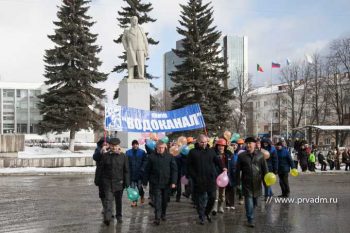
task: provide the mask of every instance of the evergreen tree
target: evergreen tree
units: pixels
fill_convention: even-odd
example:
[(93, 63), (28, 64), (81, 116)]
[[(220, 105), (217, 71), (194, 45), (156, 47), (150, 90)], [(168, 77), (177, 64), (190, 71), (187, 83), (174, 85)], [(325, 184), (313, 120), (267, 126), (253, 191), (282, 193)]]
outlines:
[(184, 37), (182, 41), (183, 48), (179, 50), (173, 49), (174, 53), (179, 57), (183, 59), (183, 63), (176, 66), (176, 71), (170, 73), (175, 86), (170, 90), (171, 95), (175, 98), (172, 105), (173, 109), (183, 107), (195, 103), (199, 103), (202, 111), (209, 134), (211, 135), (223, 132), (228, 125), (230, 116), (232, 110), (229, 106), (229, 100), (233, 100), (233, 90), (224, 88), (223, 85), (224, 81), (228, 79), (228, 75), (224, 60), (220, 55), (221, 51), (219, 41), (221, 34), (216, 28), (216, 26), (212, 26), (213, 20), (213, 9), (209, 3), (203, 5), (201, 0), (189, 0), (187, 5), (181, 5), (182, 10), (180, 23), (181, 27), (177, 27), (177, 32)]
[[(151, 23), (157, 21), (149, 16), (149, 14), (153, 9), (151, 3), (141, 3), (141, 0), (123, 0), (127, 2), (128, 6), (122, 7), (122, 11), (118, 11), (119, 18), (118, 16), (117, 20), (119, 21), (119, 26), (123, 29), (127, 29), (130, 25), (130, 17), (134, 16), (138, 17), (138, 24), (140, 25), (151, 22)], [(126, 52), (124, 51), (119, 57), (123, 62), (119, 65), (115, 66), (112, 72), (121, 73), (127, 71), (127, 65), (126, 60), (127, 62)], [(149, 33), (145, 32), (147, 37), (149, 45), (157, 45), (159, 42), (150, 37)], [(147, 69), (145, 69), (145, 77), (148, 79), (152, 79), (157, 78), (147, 72)], [(122, 43), (122, 39), (123, 33), (121, 33), (118, 38), (114, 40), (115, 43), (120, 44)], [(117, 99), (119, 94), (118, 89), (115, 92), (114, 98)], [(151, 88), (156, 89), (154, 85), (151, 82)], [(137, 69), (134, 69), (135, 74), (137, 71)]]
[(57, 13), (58, 21), (53, 22), (57, 27), (54, 35), (47, 36), (55, 43), (54, 49), (47, 49), (44, 58), (45, 64), (45, 77), (48, 79), (44, 82), (49, 87), (47, 92), (40, 96), (41, 100), (39, 108), (43, 118), (39, 125), (41, 133), (54, 132), (60, 133), (66, 131), (70, 131), (70, 150), (74, 151), (74, 141), (76, 131), (98, 127), (102, 122), (102, 116), (98, 114), (98, 110), (102, 108), (99, 103), (104, 96), (105, 90), (94, 87), (95, 84), (106, 80), (107, 75), (98, 71), (101, 62), (95, 55), (101, 51), (101, 47), (94, 45), (97, 38), (97, 34), (91, 34), (90, 27), (95, 23), (91, 21), (91, 17), (86, 14), (89, 8), (87, 5), (90, 1), (82, 0), (64, 0)]

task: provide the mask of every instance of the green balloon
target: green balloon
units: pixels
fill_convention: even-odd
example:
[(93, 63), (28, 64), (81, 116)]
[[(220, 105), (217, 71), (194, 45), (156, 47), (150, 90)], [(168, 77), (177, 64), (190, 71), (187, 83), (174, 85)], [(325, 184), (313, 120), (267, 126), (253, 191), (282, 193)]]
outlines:
[(169, 138), (166, 136), (161, 139), (159, 140), (167, 144), (169, 142)]
[(274, 173), (270, 172), (268, 173), (264, 176), (264, 180), (267, 186), (270, 186), (276, 183), (276, 175)]
[(139, 198), (139, 194), (137, 190), (132, 188), (128, 188), (127, 191), (127, 195), (129, 200), (132, 201), (137, 201)]

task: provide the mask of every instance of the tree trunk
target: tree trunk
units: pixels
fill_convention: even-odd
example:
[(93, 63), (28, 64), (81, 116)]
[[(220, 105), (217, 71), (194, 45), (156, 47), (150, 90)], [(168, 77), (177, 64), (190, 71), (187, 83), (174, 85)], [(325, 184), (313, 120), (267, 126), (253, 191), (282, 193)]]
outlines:
[(74, 152), (75, 136), (75, 132), (76, 134), (75, 130), (71, 130), (70, 133), (69, 149), (71, 152)]

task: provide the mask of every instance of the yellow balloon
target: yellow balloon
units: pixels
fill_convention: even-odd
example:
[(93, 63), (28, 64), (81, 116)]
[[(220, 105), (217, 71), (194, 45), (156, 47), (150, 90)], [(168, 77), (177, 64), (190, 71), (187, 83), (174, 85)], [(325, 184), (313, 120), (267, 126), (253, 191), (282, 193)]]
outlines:
[(188, 145), (189, 150), (190, 149), (193, 149), (194, 148), (194, 144), (192, 144)]
[(295, 177), (298, 176), (298, 170), (296, 168), (292, 168), (294, 169), (291, 169), (290, 174), (291, 172), (291, 175)]
[(268, 173), (264, 176), (264, 180), (267, 186), (270, 186), (276, 183), (276, 175), (274, 173), (270, 172)]

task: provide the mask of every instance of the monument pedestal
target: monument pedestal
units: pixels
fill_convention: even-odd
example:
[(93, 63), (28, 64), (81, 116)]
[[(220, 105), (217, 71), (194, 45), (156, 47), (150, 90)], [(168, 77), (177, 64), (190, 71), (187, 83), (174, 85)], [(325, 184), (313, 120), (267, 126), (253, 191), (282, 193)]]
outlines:
[[(145, 79), (130, 79), (124, 78), (119, 84), (119, 96), (118, 105), (123, 106), (145, 110), (150, 110), (150, 82)], [(126, 148), (131, 148), (131, 144), (132, 140), (141, 138), (141, 133), (125, 132), (119, 132), (117, 134), (121, 141), (121, 147)]]

